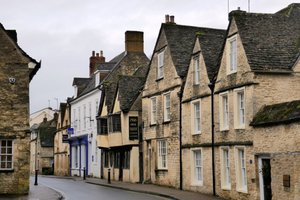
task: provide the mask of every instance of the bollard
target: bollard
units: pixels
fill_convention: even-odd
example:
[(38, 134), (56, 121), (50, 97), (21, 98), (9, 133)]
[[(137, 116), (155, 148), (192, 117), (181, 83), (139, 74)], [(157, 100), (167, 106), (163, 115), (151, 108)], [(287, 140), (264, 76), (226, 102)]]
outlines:
[(111, 179), (110, 174), (110, 167), (108, 170), (108, 183), (111, 184), (111, 182), (110, 177)]
[(34, 185), (38, 185), (38, 169), (36, 169), (35, 172), (35, 180)]
[(83, 180), (86, 180), (86, 168), (84, 166), (83, 171)]

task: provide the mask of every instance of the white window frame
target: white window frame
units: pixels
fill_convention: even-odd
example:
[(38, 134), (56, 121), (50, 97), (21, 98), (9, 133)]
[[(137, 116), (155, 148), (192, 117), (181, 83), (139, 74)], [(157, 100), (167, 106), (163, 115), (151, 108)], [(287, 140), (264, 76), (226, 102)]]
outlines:
[(193, 57), (193, 64), (194, 80), (194, 85), (199, 85), (200, 83), (200, 55), (197, 55)]
[[(234, 117), (235, 129), (245, 129), (246, 120), (245, 99), (245, 88), (243, 87), (244, 88), (235, 89), (234, 92), (234, 100), (235, 98), (234, 105), (235, 109), (234, 110)], [(240, 98), (243, 97), (242, 99)]]
[(247, 170), (246, 163), (247, 165), (246, 158), (246, 148), (243, 146), (238, 146), (236, 147), (235, 148), (235, 153), (236, 167), (235, 165), (236, 171), (236, 190), (239, 192), (247, 193), (248, 192), (247, 187)]
[[(203, 175), (204, 177), (203, 170), (203, 152), (202, 148), (195, 148), (191, 149), (191, 184), (191, 185), (196, 186), (202, 186), (203, 184)], [(200, 152), (200, 157), (197, 158), (201, 160), (197, 160), (196, 156), (197, 152), (199, 154)]]
[[(192, 135), (199, 134), (201, 134), (201, 100), (197, 100), (192, 102), (191, 103), (191, 131)], [(197, 104), (199, 107), (198, 113), (195, 112), (197, 112), (196, 107)]]
[(220, 148), (221, 166), (221, 189), (226, 190), (230, 190), (231, 188), (231, 174), (230, 157), (230, 151), (229, 147), (222, 147)]
[[(220, 131), (224, 131), (229, 130), (229, 98), (229, 94), (228, 92), (224, 92), (224, 93), (219, 94), (219, 105), (220, 113), (219, 111), (220, 123)], [(227, 99), (227, 102), (224, 100)]]
[[(3, 170), (13, 170), (13, 165), (14, 161), (13, 158), (14, 141), (11, 139), (0, 139), (0, 171)], [(3, 142), (6, 143), (4, 147), (2, 145)], [(8, 145), (8, 142), (11, 142), (11, 146)], [(10, 162), (10, 167), (8, 167), (8, 165)], [(3, 159), (4, 157), (5, 159), (5, 160)], [(2, 166), (5, 165), (4, 167)], [(11, 160), (8, 160), (9, 159)]]
[(151, 97), (150, 100), (150, 124), (153, 125), (157, 123), (157, 98), (155, 97)]
[(236, 73), (237, 71), (237, 35), (235, 35), (227, 39), (227, 46), (228, 44), (227, 52), (228, 50), (227, 59), (227, 70), (228, 74)]
[(167, 148), (167, 140), (158, 140), (157, 143), (157, 168), (160, 169), (167, 169), (167, 154), (168, 156), (167, 151), (168, 153)]
[(157, 66), (157, 79), (160, 79), (164, 77), (164, 51), (160, 51), (162, 52), (157, 53), (157, 61), (158, 59)]
[[(164, 105), (164, 122), (166, 122), (170, 121), (171, 117), (171, 93), (169, 92), (170, 93), (166, 93), (163, 95)], [(168, 99), (169, 97), (169, 101)]]

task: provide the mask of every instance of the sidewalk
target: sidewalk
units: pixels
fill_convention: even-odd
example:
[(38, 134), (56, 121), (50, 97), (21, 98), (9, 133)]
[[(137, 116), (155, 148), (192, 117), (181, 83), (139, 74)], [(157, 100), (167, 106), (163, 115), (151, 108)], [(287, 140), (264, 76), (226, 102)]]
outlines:
[(111, 181), (111, 184), (108, 184), (106, 179), (92, 178), (86, 178), (86, 183), (94, 184), (103, 186), (116, 188), (126, 190), (138, 192), (149, 194), (156, 195), (163, 197), (165, 197), (176, 200), (222, 200), (222, 198), (211, 196), (213, 195), (208, 195), (194, 192), (184, 191), (172, 188), (150, 184), (137, 184), (124, 182), (116, 181)]

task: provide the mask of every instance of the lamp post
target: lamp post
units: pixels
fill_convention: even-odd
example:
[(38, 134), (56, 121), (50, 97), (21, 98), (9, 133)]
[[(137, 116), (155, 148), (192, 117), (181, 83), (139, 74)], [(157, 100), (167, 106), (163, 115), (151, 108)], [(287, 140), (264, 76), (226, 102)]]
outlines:
[(35, 144), (35, 180), (34, 184), (35, 186), (38, 185), (38, 175), (37, 160), (37, 146), (38, 134), (36, 131), (36, 136), (35, 141), (36, 139)]
[(211, 145), (212, 151), (212, 173), (213, 189), (213, 195), (216, 196), (215, 185), (215, 155), (214, 150), (215, 146), (214, 141), (214, 94), (215, 82), (213, 81), (209, 83), (208, 86), (210, 88), (211, 92), (211, 133), (212, 141)]

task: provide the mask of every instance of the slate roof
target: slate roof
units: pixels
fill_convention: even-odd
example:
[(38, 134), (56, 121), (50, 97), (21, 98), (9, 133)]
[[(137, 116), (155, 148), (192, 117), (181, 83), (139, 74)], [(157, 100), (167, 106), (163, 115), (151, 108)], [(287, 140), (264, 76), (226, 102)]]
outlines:
[(61, 122), (60, 122), (62, 126), (64, 119), (65, 113), (66, 111), (67, 103), (60, 103), (60, 108)]
[(73, 86), (76, 85), (78, 89), (77, 92), (77, 97), (78, 97), (82, 94), (85, 89), (89, 84), (92, 79), (93, 78), (81, 78), (75, 77), (73, 80), (73, 84), (72, 84)]
[(138, 96), (141, 92), (143, 88), (145, 81), (145, 77), (124, 76), (121, 76), (119, 81), (118, 84), (118, 88), (119, 94), (118, 99), (120, 103), (120, 109), (124, 112), (129, 112), (132, 106), (136, 100)]
[(300, 44), (300, 3), (288, 5), (288, 7), (274, 14), (266, 14), (248, 13), (241, 11), (233, 11), (230, 15), (234, 18), (238, 28), (238, 32), (240, 35), (250, 66), (253, 71), (261, 71), (265, 72), (272, 71), (282, 71), (291, 72), (296, 61), (299, 56)]
[[(123, 52), (114, 58), (112, 61), (117, 63), (114, 67), (110, 74), (102, 81), (102, 84), (105, 91), (102, 95), (101, 97), (101, 101), (103, 101), (105, 96), (106, 101), (105, 103), (108, 108), (108, 112), (111, 113), (113, 108), (114, 101), (116, 96), (117, 89), (119, 78), (120, 80), (121, 75), (132, 75), (136, 73), (140, 76), (144, 76), (148, 72), (148, 68), (149, 60), (146, 55), (142, 52)], [(103, 104), (105, 102), (102, 102), (102, 106)], [(131, 71), (136, 70), (133, 72)]]
[(29, 71), (29, 80), (31, 81), (34, 76), (37, 72), (41, 66), (41, 62), (42, 61), (38, 62), (27, 54), (18, 44), (17, 41), (17, 32), (14, 30), (6, 30), (2, 24), (0, 22), (0, 60), (3, 62), (11, 63), (15, 62), (19, 63), (26, 62), (32, 62), (36, 64), (34, 68), (30, 68)]
[(54, 137), (56, 130), (56, 126), (57, 120), (56, 118), (52, 118), (54, 119), (48, 121), (44, 121), (41, 123), (40, 124), (38, 128), (39, 132), (40, 143), (42, 147), (53, 147), (54, 145)]
[[(161, 28), (165, 33), (169, 48), (170, 48), (172, 59), (178, 75), (181, 77), (185, 77), (187, 73), (188, 67), (190, 62), (191, 54), (193, 49), (196, 36), (200, 34), (202, 37), (201, 41), (208, 45), (207, 47), (204, 47), (205, 55), (210, 66), (211, 65), (216, 63), (212, 63), (212, 59), (208, 56), (211, 51), (215, 49), (214, 45), (219, 43), (221, 38), (221, 42), (220, 47), (223, 43), (222, 38), (224, 37), (223, 34), (225, 34), (224, 30), (213, 29), (197, 27), (180, 25), (175, 24), (163, 23)], [(211, 41), (211, 43), (205, 42), (206, 38), (210, 38), (214, 36), (218, 36), (216, 37), (216, 41)]]
[(276, 104), (271, 105), (263, 106), (259, 111), (254, 117), (250, 125), (255, 126), (260, 126), (275, 125), (279, 124), (295, 122), (296, 121), (300, 121), (300, 100), (296, 100), (296, 101), (287, 102)]

